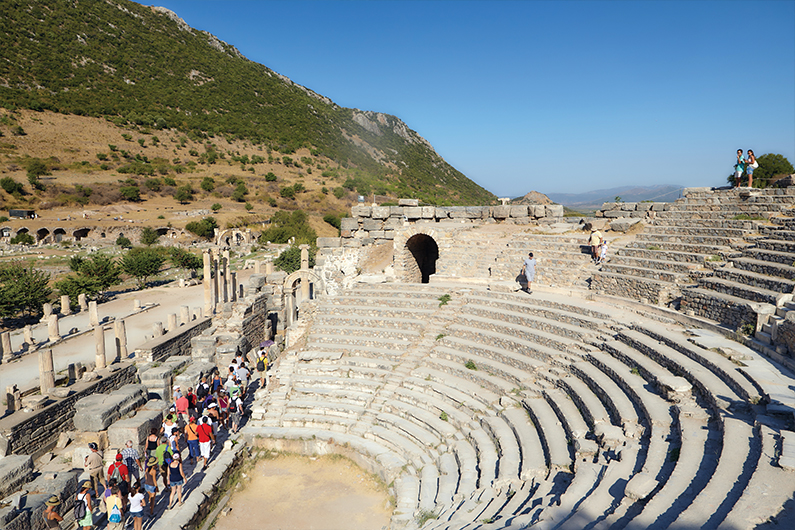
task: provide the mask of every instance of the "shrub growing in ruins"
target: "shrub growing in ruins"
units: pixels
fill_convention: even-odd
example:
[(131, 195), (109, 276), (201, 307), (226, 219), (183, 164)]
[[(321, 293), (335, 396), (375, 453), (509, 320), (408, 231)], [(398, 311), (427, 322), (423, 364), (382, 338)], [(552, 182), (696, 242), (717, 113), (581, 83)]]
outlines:
[(26, 232), (20, 232), (8, 242), (12, 244), (33, 245), (35, 242), (34, 238)]
[(48, 285), (50, 278), (49, 274), (31, 267), (22, 262), (7, 262), (0, 265), (0, 316), (9, 317), (20, 315), (27, 316), (41, 313), (43, 305), (49, 298), (52, 292)]
[(75, 307), (79, 294), (86, 294), (89, 298), (103, 300), (104, 294), (111, 286), (119, 284), (121, 280), (119, 267), (112, 258), (104, 254), (94, 253), (87, 259), (76, 256), (70, 260), (70, 268), (76, 273), (56, 282), (55, 286), (61, 294), (69, 296), (71, 305)]
[(160, 236), (155, 230), (150, 227), (144, 227), (141, 236), (140, 241), (143, 245), (150, 246), (156, 243)]
[(260, 244), (269, 241), (275, 243), (288, 243), (291, 238), (295, 238), (295, 244), (314, 244), (317, 238), (315, 230), (309, 225), (307, 214), (301, 210), (296, 210), (291, 213), (286, 211), (278, 211), (270, 219), (270, 226), (267, 230), (263, 231), (259, 239)]
[[(301, 261), (300, 257), (301, 251), (298, 246), (292, 245), (283, 251), (274, 261), (274, 266), (278, 269), (284, 271), (289, 274), (300, 269)], [(308, 252), (309, 256), (309, 267), (312, 268), (315, 264), (316, 247), (314, 245), (310, 245)]]
[(214, 217), (208, 216), (199, 221), (194, 221), (187, 224), (185, 228), (190, 232), (200, 237), (203, 237), (207, 239), (212, 239), (214, 236), (214, 230), (219, 227)]
[(192, 270), (197, 270), (203, 267), (203, 263), (202, 258), (184, 249), (176, 247), (172, 247), (169, 251), (169, 261), (176, 267)]
[(123, 248), (127, 249), (132, 248), (132, 243), (129, 239), (124, 236), (120, 236), (116, 239), (115, 244)]

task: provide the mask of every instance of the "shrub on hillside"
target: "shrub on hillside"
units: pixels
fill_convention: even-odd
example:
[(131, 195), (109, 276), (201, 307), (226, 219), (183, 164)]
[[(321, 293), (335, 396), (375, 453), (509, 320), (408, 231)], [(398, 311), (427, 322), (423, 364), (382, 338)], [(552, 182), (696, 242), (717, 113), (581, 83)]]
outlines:
[(219, 227), (214, 217), (207, 216), (200, 221), (194, 221), (187, 224), (185, 228), (190, 232), (200, 237), (211, 239), (214, 237), (214, 230)]
[[(295, 245), (293, 245), (284, 250), (274, 261), (274, 266), (278, 269), (286, 272), (289, 274), (300, 269), (300, 260), (301, 250)], [(309, 268), (314, 267), (315, 263), (316, 247), (312, 244), (308, 250), (309, 258)]]

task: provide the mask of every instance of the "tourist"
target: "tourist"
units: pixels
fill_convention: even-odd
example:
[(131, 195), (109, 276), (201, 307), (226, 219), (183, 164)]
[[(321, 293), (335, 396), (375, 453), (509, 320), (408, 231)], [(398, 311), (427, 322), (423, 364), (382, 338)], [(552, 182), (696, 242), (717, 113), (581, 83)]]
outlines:
[(123, 462), (123, 455), (118, 452), (115, 458), (115, 462), (110, 465), (107, 472), (107, 476), (117, 484), (121, 493), (123, 502), (125, 500), (126, 496), (129, 492), (129, 471), (127, 467)]
[(190, 464), (195, 465), (200, 454), (199, 449), (198, 432), (198, 428), (195, 417), (191, 416), (184, 430), (189, 450)]
[(97, 443), (91, 442), (87, 445), (91, 451), (89, 455), (85, 457), (84, 464), (85, 471), (89, 474), (92, 488), (95, 494), (98, 494), (100, 482), (104, 489), (107, 485), (103, 471), (104, 466), (102, 453), (99, 451)]
[(204, 400), (210, 393), (210, 386), (207, 382), (206, 376), (203, 376), (196, 389), (196, 400), (197, 414), (201, 415)]
[(154, 514), (155, 497), (158, 491), (157, 483), (158, 463), (158, 459), (154, 456), (148, 458), (144, 481), (144, 488), (149, 497), (150, 516)]
[(146, 504), (146, 500), (145, 496), (141, 490), (142, 489), (140, 485), (136, 483), (131, 490), (129, 500), (129, 513), (132, 518), (134, 530), (141, 530), (143, 521), (143, 511)]
[(158, 466), (163, 475), (164, 489), (169, 489), (166, 472), (167, 460), (170, 462), (173, 452), (166, 437), (160, 439), (160, 443), (157, 448), (155, 454)]
[(735, 165), (734, 183), (738, 188), (741, 184), (741, 180), (742, 176), (745, 171), (746, 160), (743, 154), (743, 150), (738, 148), (737, 153), (737, 161)]
[(136, 482), (140, 482), (140, 472), (142, 469), (139, 452), (133, 446), (133, 440), (128, 440), (121, 452), (130, 477), (130, 481), (131, 485), (133, 476)]
[(180, 453), (175, 453), (171, 462), (168, 467), (169, 477), (169, 481), (171, 488), (171, 492), (168, 505), (169, 509), (173, 506), (172, 502), (176, 492), (179, 505), (183, 506), (182, 491), (183, 485), (185, 484), (186, 478), (183, 469)]
[(267, 380), (268, 357), (266, 351), (263, 347), (258, 353), (258, 357), (257, 361), (256, 368), (259, 373), (260, 379), (260, 389), (266, 388)]
[(526, 284), (523, 288), (524, 291), (529, 294), (533, 294), (531, 289), (535, 274), (536, 261), (532, 252), (529, 252), (528, 257), (524, 261), (521, 273), (525, 278)]
[(212, 394), (217, 394), (218, 390), (222, 385), (222, 380), (219, 372), (216, 367), (213, 373), (211, 388)]
[(236, 393), (232, 395), (230, 403), (229, 408), (231, 423), (230, 431), (234, 433), (238, 432), (242, 418), (242, 412), (243, 402), (240, 398), (239, 394)]
[(110, 488), (111, 493), (105, 500), (108, 519), (107, 530), (124, 530), (124, 505), (119, 486), (113, 486)]
[(173, 397), (172, 401), (175, 402), (180, 398), (182, 397), (181, 388), (180, 390), (180, 385), (174, 385), (173, 388)]
[(589, 244), (591, 248), (591, 255), (593, 260), (597, 262), (598, 256), (598, 251), (603, 237), (600, 231), (593, 227), (592, 226), (589, 240)]
[(597, 264), (601, 264), (602, 262), (606, 261), (607, 252), (608, 248), (608, 243), (606, 239), (603, 239), (602, 243), (600, 246), (599, 254), (599, 258), (597, 262)]
[(753, 177), (753, 172), (759, 165), (755, 157), (753, 150), (750, 149), (747, 151), (748, 155), (746, 167), (746, 172), (748, 176), (748, 188), (752, 187)]
[(147, 458), (156, 456), (156, 452), (158, 445), (159, 437), (157, 428), (151, 428), (149, 436), (147, 437), (147, 441), (146, 450)]
[(92, 510), (93, 510), (91, 493), (92, 483), (90, 480), (85, 480), (82, 484), (80, 491), (76, 494), (76, 501), (82, 501), (84, 504), (85, 515), (83, 517), (76, 520), (77, 524), (85, 530), (89, 530), (93, 525), (93, 517)]
[(200, 449), (200, 457), (203, 461), (203, 468), (207, 467), (209, 463), (211, 452), (211, 445), (215, 440), (215, 436), (213, 432), (213, 428), (208, 417), (203, 417), (201, 425), (198, 426), (197, 432)]
[(59, 522), (64, 520), (62, 516), (57, 512), (57, 508), (61, 503), (59, 497), (53, 494), (45, 504), (45, 509), (42, 515), (44, 519), (46, 528), (60, 528), (60, 524)]
[(245, 397), (247, 390), (249, 379), (251, 373), (246, 366), (245, 363), (241, 363), (238, 367), (236, 374), (240, 384), (240, 390), (241, 396)]
[(213, 428), (213, 433), (216, 434), (218, 429), (221, 424), (221, 417), (219, 409), (217, 403), (212, 402), (208, 405), (206, 418), (207, 416), (211, 421), (211, 425)]
[(197, 416), (196, 405), (197, 407), (197, 397), (192, 387), (189, 387), (186, 396), (188, 400), (188, 417), (193, 416)]
[(225, 427), (228, 427), (228, 416), (229, 398), (222, 388), (219, 392), (219, 396), (217, 400), (221, 424)]
[[(175, 423), (173, 414), (169, 414), (166, 418), (166, 420), (162, 423), (160, 433), (163, 436), (168, 439), (171, 439), (173, 432), (178, 429), (178, 425)], [(173, 445), (171, 449), (175, 449)]]
[(189, 412), (190, 402), (187, 396), (181, 394), (180, 397), (175, 400), (175, 406), (178, 419), (182, 420), (186, 423), (189, 416)]

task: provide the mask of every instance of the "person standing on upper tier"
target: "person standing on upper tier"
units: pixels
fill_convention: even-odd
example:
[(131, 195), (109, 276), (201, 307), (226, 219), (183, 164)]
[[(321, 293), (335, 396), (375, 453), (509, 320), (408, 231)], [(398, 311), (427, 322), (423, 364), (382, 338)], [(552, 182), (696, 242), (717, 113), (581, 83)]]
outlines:
[(529, 252), (528, 257), (524, 261), (522, 269), (522, 273), (525, 277), (526, 281), (526, 286), (523, 290), (529, 294), (532, 294), (531, 286), (535, 273), (536, 261), (532, 252)]
[(734, 182), (736, 187), (739, 187), (741, 184), (741, 180), (742, 176), (745, 171), (746, 160), (743, 154), (743, 150), (738, 148), (737, 153), (737, 161), (735, 165), (735, 177)]
[(753, 175), (754, 170), (759, 166), (754, 154), (753, 150), (749, 149), (747, 152), (748, 154), (746, 166), (746, 172), (748, 176), (748, 188), (752, 187)]

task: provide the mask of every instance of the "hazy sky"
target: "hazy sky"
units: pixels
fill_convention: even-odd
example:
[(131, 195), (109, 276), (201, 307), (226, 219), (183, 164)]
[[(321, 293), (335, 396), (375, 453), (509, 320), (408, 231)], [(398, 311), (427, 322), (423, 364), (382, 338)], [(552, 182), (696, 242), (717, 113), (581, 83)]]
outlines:
[(190, 26), (208, 31), (238, 48), (244, 55), (345, 106), (397, 115), (432, 144), (440, 155), (467, 176), (499, 196), (519, 196), (531, 190), (546, 192), (578, 192), (625, 185), (681, 184), (687, 186), (721, 186), (732, 171), (735, 149), (753, 149), (757, 155), (780, 152), (795, 164), (795, 0), (761, 1), (556, 1), (277, 1), (155, 0), (180, 15)]

